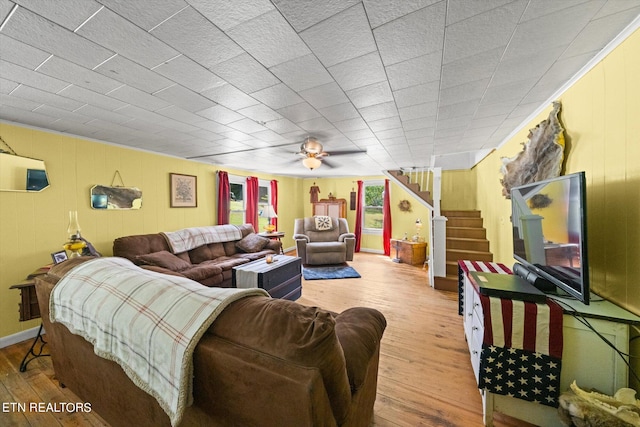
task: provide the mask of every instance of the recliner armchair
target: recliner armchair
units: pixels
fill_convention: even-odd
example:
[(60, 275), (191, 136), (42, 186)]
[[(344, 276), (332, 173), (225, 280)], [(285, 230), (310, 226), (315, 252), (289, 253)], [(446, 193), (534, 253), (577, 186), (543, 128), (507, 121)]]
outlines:
[(316, 216), (312, 217), (302, 218), (295, 219), (294, 228), (294, 239), (296, 243), (297, 254), (302, 260), (302, 264), (315, 265), (338, 264), (353, 260), (355, 245), (355, 235), (349, 232), (348, 224), (346, 219), (329, 217)]

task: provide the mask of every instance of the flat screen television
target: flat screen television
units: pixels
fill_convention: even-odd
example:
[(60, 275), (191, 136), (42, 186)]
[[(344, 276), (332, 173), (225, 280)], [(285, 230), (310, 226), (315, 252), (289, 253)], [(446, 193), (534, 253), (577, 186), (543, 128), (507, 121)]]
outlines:
[(585, 304), (589, 304), (589, 273), (587, 251), (587, 228), (585, 172), (579, 172), (516, 187), (511, 189), (513, 238), (514, 258), (522, 265), (514, 265), (514, 272), (524, 277), (536, 286), (547, 291), (558, 288)]

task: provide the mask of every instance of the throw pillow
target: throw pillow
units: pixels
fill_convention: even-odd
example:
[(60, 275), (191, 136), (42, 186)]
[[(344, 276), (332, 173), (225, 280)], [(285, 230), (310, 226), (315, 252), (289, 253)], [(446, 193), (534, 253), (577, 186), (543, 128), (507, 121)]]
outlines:
[(315, 226), (317, 231), (322, 231), (331, 230), (333, 225), (332, 222), (331, 217), (327, 216), (316, 216), (314, 217), (315, 221)]
[(236, 243), (236, 247), (241, 250), (245, 252), (251, 253), (260, 251), (269, 243), (269, 239), (258, 235), (254, 233), (251, 233), (246, 236)]
[(192, 265), (188, 262), (167, 251), (160, 251), (155, 253), (140, 255), (136, 256), (136, 259), (141, 263), (165, 268), (174, 271), (181, 271), (191, 267)]

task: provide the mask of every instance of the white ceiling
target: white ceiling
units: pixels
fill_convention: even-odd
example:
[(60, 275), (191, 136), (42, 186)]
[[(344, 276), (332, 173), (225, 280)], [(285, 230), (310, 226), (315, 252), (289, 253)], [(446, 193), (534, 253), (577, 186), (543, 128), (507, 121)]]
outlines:
[[(629, 25), (638, 28), (640, 0), (147, 0), (0, 0), (0, 119), (184, 158), (192, 158), (224, 167), (297, 176), (379, 175), (382, 170), (435, 164), (448, 168), (468, 167), (497, 146), (555, 94)], [(335, 166), (306, 171), (295, 153), (305, 136), (316, 136), (330, 152), (361, 150), (367, 154), (331, 156), (326, 161)]]

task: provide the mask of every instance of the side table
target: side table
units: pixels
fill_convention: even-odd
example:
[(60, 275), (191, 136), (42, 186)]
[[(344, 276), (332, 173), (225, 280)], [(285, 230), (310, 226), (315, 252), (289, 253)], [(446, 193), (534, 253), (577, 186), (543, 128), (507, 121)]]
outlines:
[[(41, 316), (35, 288), (35, 279), (39, 276), (46, 274), (49, 270), (50, 266), (45, 266), (29, 274), (26, 279), (21, 282), (10, 287), (10, 289), (19, 289), (21, 294), (21, 302), (19, 306), (20, 321), (26, 321), (42, 317)], [(44, 348), (47, 343), (42, 336), (43, 326), (42, 322), (30, 348), (25, 355), (19, 367), (20, 372), (25, 372), (29, 363), (36, 358), (51, 355), (43, 353)], [(35, 350), (37, 345), (39, 350)]]

